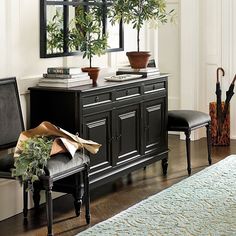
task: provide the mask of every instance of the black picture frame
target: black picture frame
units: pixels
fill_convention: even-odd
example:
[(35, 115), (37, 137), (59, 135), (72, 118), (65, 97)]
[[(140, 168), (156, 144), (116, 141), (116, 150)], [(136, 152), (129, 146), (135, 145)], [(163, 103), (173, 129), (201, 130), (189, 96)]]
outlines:
[[(97, 4), (104, 8), (104, 13), (107, 7), (111, 6), (112, 2), (111, 0), (99, 0), (101, 1), (84, 0), (40, 0), (40, 58), (45, 58), (60, 57), (78, 55), (82, 52), (78, 51), (69, 51), (68, 44), (68, 37), (69, 13), (70, 7), (75, 7), (80, 5), (88, 6)], [(63, 34), (63, 48), (61, 52), (55, 52), (49, 53), (47, 46), (47, 12), (49, 6), (55, 6), (62, 7), (63, 11), (63, 24), (62, 28)], [(111, 47), (107, 49), (107, 52), (115, 52), (124, 50), (124, 33), (122, 20), (116, 27), (117, 33), (114, 35), (118, 35), (118, 39), (114, 40), (118, 42), (117, 47)], [(108, 26), (109, 28), (109, 23), (105, 13), (104, 16), (102, 20), (103, 24), (103, 30), (102, 28), (103, 33), (107, 33), (109, 31)]]

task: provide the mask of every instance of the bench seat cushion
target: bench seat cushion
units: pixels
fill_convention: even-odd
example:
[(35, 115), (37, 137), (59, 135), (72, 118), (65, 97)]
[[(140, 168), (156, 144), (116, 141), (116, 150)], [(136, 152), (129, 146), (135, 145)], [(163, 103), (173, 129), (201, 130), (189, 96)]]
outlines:
[(77, 169), (84, 166), (85, 163), (89, 163), (89, 157), (86, 155), (79, 152), (76, 152), (73, 158), (68, 154), (58, 154), (54, 156), (53, 156), (48, 160), (47, 167), (50, 176), (55, 176), (58, 174), (63, 175), (61, 174), (66, 173), (72, 171), (73, 169)]
[[(73, 158), (68, 154), (59, 154), (51, 157), (48, 161), (47, 168), (51, 177), (52, 176), (59, 174), (65, 173), (77, 168), (82, 167), (85, 163), (89, 163), (89, 157), (79, 152), (76, 152), (74, 157)], [(13, 154), (8, 154), (0, 157), (0, 175), (5, 177), (3, 178), (13, 178), (11, 175), (11, 169), (14, 168), (14, 161)]]
[(205, 113), (199, 111), (189, 110), (170, 110), (172, 111), (168, 111), (168, 130), (171, 131), (181, 131), (192, 130), (192, 129), (207, 125), (207, 123), (209, 123), (211, 119), (209, 115)]

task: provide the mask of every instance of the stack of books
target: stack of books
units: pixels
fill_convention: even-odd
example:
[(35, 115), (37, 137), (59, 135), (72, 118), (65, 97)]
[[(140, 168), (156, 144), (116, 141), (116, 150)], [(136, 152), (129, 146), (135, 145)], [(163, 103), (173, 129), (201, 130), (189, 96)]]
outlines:
[(79, 86), (83, 85), (92, 84), (92, 81), (89, 76), (87, 72), (82, 72), (81, 68), (77, 67), (52, 67), (47, 69), (47, 73), (43, 74), (43, 78), (39, 81), (38, 85), (41, 86), (52, 87), (67, 88)]
[(135, 74), (142, 75), (142, 78), (145, 78), (151, 76), (160, 75), (160, 72), (158, 68), (154, 67), (150, 67), (138, 69), (136, 69), (129, 67), (121, 67), (123, 68), (118, 68), (118, 71), (116, 73), (117, 75), (126, 74)]

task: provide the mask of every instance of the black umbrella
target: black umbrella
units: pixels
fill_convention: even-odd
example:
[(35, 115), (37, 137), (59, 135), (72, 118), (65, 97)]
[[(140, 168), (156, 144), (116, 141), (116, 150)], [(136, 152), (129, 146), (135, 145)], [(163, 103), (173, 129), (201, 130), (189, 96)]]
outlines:
[(226, 93), (226, 98), (223, 112), (222, 123), (223, 123), (226, 117), (228, 111), (229, 105), (231, 99), (234, 94), (233, 89), (234, 91), (235, 84), (236, 76), (235, 74), (233, 81), (232, 81), (230, 86), (227, 92)]
[(216, 90), (217, 104), (216, 103), (217, 109), (217, 121), (218, 127), (217, 131), (220, 136), (221, 133), (222, 119), (222, 115), (221, 98), (221, 94), (222, 92), (220, 87), (219, 74), (220, 70), (222, 72), (222, 76), (226, 75), (225, 74), (224, 69), (220, 67), (218, 68), (217, 69), (217, 77)]

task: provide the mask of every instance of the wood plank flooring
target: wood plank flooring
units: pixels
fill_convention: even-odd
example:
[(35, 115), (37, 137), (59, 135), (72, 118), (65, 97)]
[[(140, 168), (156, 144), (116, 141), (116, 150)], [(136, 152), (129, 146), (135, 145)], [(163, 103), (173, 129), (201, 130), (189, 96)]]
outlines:
[[(174, 135), (169, 135), (169, 160), (168, 173), (167, 177), (162, 177), (161, 161), (147, 167), (145, 171), (141, 170), (135, 171), (131, 175), (118, 179), (114, 182), (92, 190), (91, 195), (91, 226), (109, 218), (148, 197), (155, 194), (187, 177), (186, 162), (185, 142), (180, 140), (178, 136)], [(75, 217), (73, 205), (73, 200), (70, 195), (66, 195), (54, 200), (54, 223), (53, 227), (55, 235), (62, 236), (72, 236), (84, 230), (88, 227), (85, 223), (84, 216), (84, 207), (80, 217)], [(28, 224), (24, 226), (23, 221), (23, 215), (21, 214), (15, 216), (0, 222), (0, 236), (17, 236), (21, 235), (38, 236), (43, 236), (47, 234), (46, 221), (46, 215), (44, 206), (43, 204), (37, 212), (33, 209), (29, 211), (28, 220)], [(197, 141), (191, 142), (192, 166), (192, 174), (193, 174), (208, 166), (206, 139), (204, 138)], [(236, 154), (236, 140), (232, 140), (230, 146), (226, 147), (212, 147), (212, 156), (213, 164), (217, 162), (231, 154)]]

